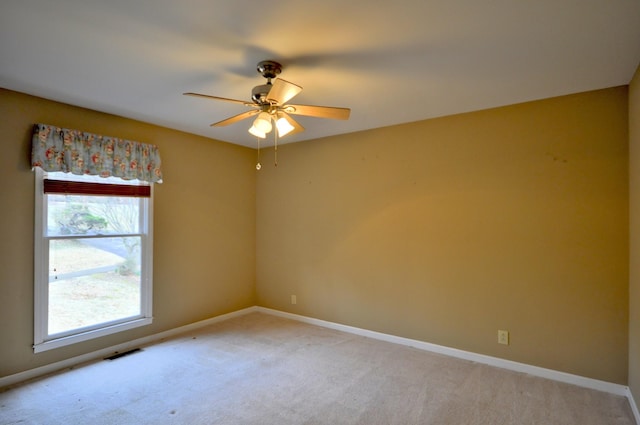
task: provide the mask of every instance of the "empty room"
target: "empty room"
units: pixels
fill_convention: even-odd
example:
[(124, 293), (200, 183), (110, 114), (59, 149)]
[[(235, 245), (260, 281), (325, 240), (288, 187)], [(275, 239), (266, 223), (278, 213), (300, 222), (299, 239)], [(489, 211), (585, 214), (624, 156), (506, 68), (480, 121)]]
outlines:
[(272, 2), (231, 1), (91, 2), (76, 0), (10, 0), (0, 3), (0, 172), (3, 182), (0, 192), (0, 424), (575, 424), (640, 424), (640, 2), (634, 0), (536, 1)]

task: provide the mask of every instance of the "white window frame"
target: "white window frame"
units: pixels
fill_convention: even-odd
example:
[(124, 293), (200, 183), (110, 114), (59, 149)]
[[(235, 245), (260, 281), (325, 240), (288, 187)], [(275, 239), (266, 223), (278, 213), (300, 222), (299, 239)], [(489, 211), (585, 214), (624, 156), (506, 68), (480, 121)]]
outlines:
[(141, 205), (140, 212), (140, 234), (135, 236), (141, 236), (141, 302), (139, 315), (53, 335), (48, 335), (49, 277), (49, 240), (61, 238), (46, 235), (47, 222), (47, 204), (44, 192), (44, 180), (48, 174), (36, 166), (35, 174), (34, 279), (34, 338), (33, 351), (37, 353), (85, 341), (151, 324), (153, 320), (152, 312), (153, 228), (153, 184), (150, 184), (150, 198), (140, 198)]

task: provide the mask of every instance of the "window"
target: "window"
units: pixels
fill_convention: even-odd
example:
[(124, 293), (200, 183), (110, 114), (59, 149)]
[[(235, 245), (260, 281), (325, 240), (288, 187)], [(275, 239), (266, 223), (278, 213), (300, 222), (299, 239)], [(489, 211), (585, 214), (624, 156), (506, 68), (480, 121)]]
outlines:
[(59, 172), (45, 172), (36, 167), (34, 352), (39, 352), (149, 324), (152, 320), (152, 185), (142, 182), (92, 176), (80, 176)]

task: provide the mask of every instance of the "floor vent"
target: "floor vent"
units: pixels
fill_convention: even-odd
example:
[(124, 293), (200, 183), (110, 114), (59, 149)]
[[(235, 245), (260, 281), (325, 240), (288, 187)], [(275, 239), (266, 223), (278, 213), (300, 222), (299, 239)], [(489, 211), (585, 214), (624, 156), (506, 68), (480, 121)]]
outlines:
[(139, 349), (141, 348), (136, 348), (125, 352), (119, 353), (117, 352), (113, 355), (105, 358), (105, 360), (114, 360), (124, 356), (126, 356), (143, 350)]

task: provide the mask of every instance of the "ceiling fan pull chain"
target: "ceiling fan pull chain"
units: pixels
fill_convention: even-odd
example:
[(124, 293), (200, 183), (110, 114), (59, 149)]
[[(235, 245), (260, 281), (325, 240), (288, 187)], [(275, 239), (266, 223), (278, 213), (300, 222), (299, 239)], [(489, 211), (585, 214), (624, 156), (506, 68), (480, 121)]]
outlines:
[(277, 157), (278, 139), (278, 132), (276, 131), (274, 131), (274, 166), (277, 167), (278, 165)]
[(260, 157), (260, 138), (256, 137), (257, 141), (257, 159), (256, 170), (258, 170), (258, 172), (261, 168)]

